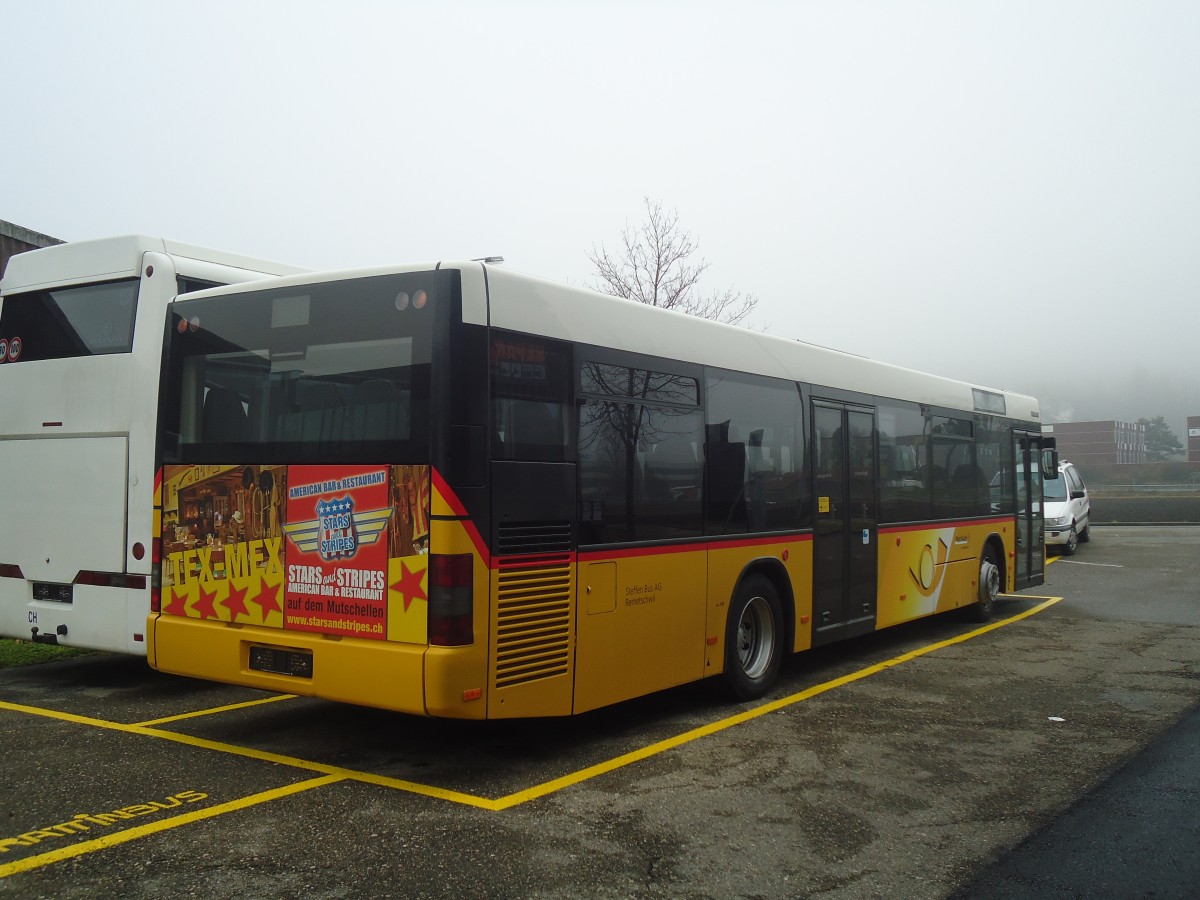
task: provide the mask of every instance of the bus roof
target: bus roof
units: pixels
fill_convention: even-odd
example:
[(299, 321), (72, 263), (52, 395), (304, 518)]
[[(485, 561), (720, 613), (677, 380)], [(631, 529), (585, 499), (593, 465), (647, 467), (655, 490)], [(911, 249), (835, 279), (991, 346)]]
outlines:
[(1004, 397), (1004, 416), (1026, 421), (1040, 422), (1039, 402), (1031, 396), (926, 373), (850, 353), (709, 320), (586, 289), (556, 283), (504, 267), (475, 261), (444, 262), (307, 273), (278, 280), (252, 282), (187, 294), (179, 303), (224, 293), (275, 289), (314, 283), (436, 269), (456, 269), (463, 273), (463, 321), (558, 339), (796, 381), (830, 386), (839, 390), (954, 409), (997, 413), (978, 392)]
[(160, 252), (179, 259), (185, 259), (263, 274), (283, 276), (304, 273), (306, 269), (152, 236), (135, 234), (60, 244), (16, 254), (9, 261), (0, 284), (0, 292), (11, 293), (76, 282), (135, 277), (139, 274), (142, 255), (147, 252)]

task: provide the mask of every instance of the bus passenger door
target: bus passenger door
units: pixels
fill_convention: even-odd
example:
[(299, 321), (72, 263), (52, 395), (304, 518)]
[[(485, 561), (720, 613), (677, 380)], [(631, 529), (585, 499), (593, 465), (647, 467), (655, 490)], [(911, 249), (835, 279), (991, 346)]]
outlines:
[(874, 409), (824, 401), (814, 401), (813, 455), (816, 484), (813, 578), (813, 646), (875, 630), (877, 597), (877, 526), (875, 462), (876, 427)]
[(1044, 442), (1040, 434), (1025, 432), (1014, 432), (1014, 445), (1016, 504), (1015, 580), (1014, 589), (1018, 590), (1044, 584), (1045, 558), (1041, 461)]

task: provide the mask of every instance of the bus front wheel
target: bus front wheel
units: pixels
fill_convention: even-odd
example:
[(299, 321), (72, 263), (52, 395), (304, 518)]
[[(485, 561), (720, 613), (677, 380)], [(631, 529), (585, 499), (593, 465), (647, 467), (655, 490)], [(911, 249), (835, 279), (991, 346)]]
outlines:
[(772, 582), (762, 575), (752, 575), (744, 581), (731, 603), (727, 625), (724, 679), (731, 694), (739, 700), (750, 700), (763, 696), (775, 682), (782, 660), (783, 632), (780, 600)]
[(985, 622), (991, 619), (994, 613), (996, 600), (1000, 592), (1000, 570), (996, 561), (994, 549), (987, 547), (981, 556), (976, 603), (968, 608), (972, 621)]

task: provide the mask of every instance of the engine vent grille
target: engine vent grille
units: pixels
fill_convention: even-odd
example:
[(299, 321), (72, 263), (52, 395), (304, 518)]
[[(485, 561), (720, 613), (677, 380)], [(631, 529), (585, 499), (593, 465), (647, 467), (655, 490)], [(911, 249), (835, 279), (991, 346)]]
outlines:
[(500, 556), (570, 552), (572, 535), (570, 522), (503, 524), (499, 526), (497, 538), (497, 551)]
[[(496, 625), (495, 687), (502, 688), (567, 673), (570, 668), (572, 630), (573, 553), (560, 553), (499, 560)], [(569, 545), (570, 530), (566, 525), (566, 539)]]

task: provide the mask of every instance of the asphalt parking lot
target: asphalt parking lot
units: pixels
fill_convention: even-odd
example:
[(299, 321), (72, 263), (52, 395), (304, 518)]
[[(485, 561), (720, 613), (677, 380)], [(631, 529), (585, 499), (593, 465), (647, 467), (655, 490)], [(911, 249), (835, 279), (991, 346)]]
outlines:
[(159, 675), (135, 659), (98, 655), (0, 673), (0, 731), (7, 754), (0, 780), (0, 895), (62, 897), (124, 896), (449, 897), (945, 897), (967, 889), (1040, 830), (1062, 819), (1200, 703), (1200, 604), (1195, 589), (1200, 528), (1099, 528), (1075, 557), (1052, 562), (1044, 589), (1003, 602), (997, 621), (984, 628), (938, 617), (791, 659), (773, 695), (757, 705), (731, 706), (701, 683), (570, 720), (488, 723), (427, 720)]

